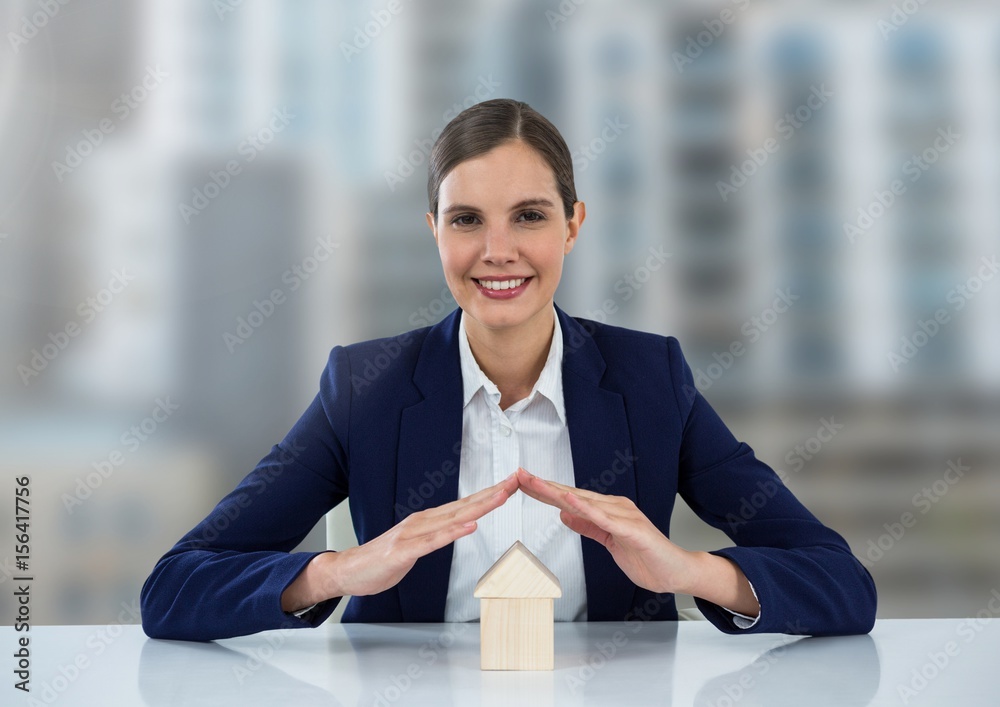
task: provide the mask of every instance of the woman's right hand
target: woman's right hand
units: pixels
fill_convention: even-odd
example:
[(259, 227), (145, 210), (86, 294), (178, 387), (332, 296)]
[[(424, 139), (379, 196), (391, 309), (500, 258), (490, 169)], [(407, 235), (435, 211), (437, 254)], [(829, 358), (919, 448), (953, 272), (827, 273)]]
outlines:
[(361, 596), (379, 593), (396, 585), (409, 571), (418, 559), (475, 531), (478, 519), (500, 506), (518, 489), (516, 472), (502, 482), (450, 503), (413, 513), (381, 535), (362, 545), (342, 551), (321, 553), (314, 558), (282, 594), (282, 609), (287, 612), (296, 611), (328, 599), (344, 596)]

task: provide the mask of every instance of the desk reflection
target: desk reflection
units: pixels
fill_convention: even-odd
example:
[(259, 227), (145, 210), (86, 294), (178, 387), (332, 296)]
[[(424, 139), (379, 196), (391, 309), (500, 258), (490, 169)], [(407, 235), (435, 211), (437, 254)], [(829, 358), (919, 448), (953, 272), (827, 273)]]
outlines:
[(804, 638), (773, 647), (742, 669), (711, 679), (698, 691), (695, 701), (696, 707), (730, 707), (737, 704), (744, 707), (808, 704), (812, 707), (863, 707), (870, 704), (880, 685), (881, 664), (875, 643), (869, 635), (838, 637)]
[(463, 707), (483, 706), (545, 707), (556, 704), (585, 705), (627, 704), (638, 674), (643, 675), (642, 693), (658, 695), (657, 704), (671, 705), (677, 622), (614, 624), (595, 622), (558, 623), (555, 638), (555, 669), (551, 671), (480, 671), (480, 623), (428, 625), (396, 624), (375, 625), (347, 624), (341, 625), (357, 657), (356, 667), (362, 687), (359, 707), (383, 707), (396, 704), (427, 704)]
[[(264, 704), (278, 705), (289, 704), (320, 704), (338, 707), (341, 703), (329, 692), (291, 676), (267, 661), (256, 659), (268, 654), (259, 649), (257, 656), (228, 648), (216, 643), (201, 643), (180, 641), (146, 640), (141, 650), (138, 674), (138, 688), (143, 701), (150, 707), (163, 707), (181, 705), (188, 707), (224, 707), (229, 705)], [(262, 642), (260, 649), (269, 644)]]
[[(773, 635), (721, 636), (710, 626), (688, 626), (683, 631), (677, 622), (621, 623), (583, 622), (556, 624), (554, 671), (480, 671), (480, 624), (342, 624), (321, 629), (266, 634), (217, 643), (148, 640), (143, 643), (138, 666), (138, 692), (148, 707), (171, 705), (350, 705), (360, 707), (390, 707), (398, 705), (432, 705), (436, 707), (548, 707), (552, 705), (671, 705), (676, 701), (714, 707), (796, 705), (858, 707), (870, 704), (879, 687), (882, 667), (872, 636), (809, 638)], [(718, 676), (718, 672), (747, 661), (744, 667)], [(293, 676), (315, 676), (316, 685)], [(687, 666), (680, 674), (674, 665)]]

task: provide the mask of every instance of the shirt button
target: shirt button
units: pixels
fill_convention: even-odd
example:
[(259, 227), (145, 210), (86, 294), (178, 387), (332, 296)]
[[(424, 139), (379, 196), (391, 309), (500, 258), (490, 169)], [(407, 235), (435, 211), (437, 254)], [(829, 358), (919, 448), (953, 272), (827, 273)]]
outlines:
[(503, 436), (508, 437), (506, 436), (510, 436), (511, 432), (511, 428), (506, 426), (502, 426), (501, 428)]

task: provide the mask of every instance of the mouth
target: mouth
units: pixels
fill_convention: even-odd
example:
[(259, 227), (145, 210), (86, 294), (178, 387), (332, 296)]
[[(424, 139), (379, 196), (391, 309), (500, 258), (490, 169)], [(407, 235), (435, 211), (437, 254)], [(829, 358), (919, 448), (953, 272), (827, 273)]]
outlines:
[(495, 291), (513, 289), (520, 286), (526, 281), (532, 278), (515, 278), (504, 280), (481, 280), (474, 278), (472, 279), (481, 287)]
[(524, 291), (534, 278), (532, 276), (499, 280), (495, 279), (483, 280), (472, 278), (476, 285), (478, 290), (484, 295), (493, 299), (509, 299), (519, 295)]

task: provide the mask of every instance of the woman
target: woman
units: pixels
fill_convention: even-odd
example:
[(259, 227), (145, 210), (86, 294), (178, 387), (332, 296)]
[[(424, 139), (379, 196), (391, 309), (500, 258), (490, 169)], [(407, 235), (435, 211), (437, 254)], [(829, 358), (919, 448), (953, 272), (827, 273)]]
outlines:
[[(143, 627), (150, 637), (207, 640), (290, 626), (315, 626), (327, 618), (343, 596), (351, 596), (343, 621), (465, 621), (479, 618), (474, 583), (514, 540), (522, 540), (560, 578), (564, 592), (555, 607), (557, 620), (676, 620), (675, 592), (692, 594), (705, 616), (721, 630), (824, 634), (868, 633), (874, 622), (876, 595), (872, 579), (842, 538), (804, 508), (748, 446), (736, 440), (697, 390), (676, 339), (570, 317), (553, 303), (565, 256), (574, 246), (587, 212), (575, 193), (570, 152), (555, 127), (525, 103), (499, 98), (470, 107), (448, 124), (433, 148), (429, 164), (427, 217), (457, 309), (438, 324), (393, 337), (333, 348), (316, 398), (286, 437), (212, 512), (159, 561), (142, 589)], [(737, 546), (708, 553), (687, 551), (668, 540), (670, 514), (678, 492), (702, 519), (731, 536)], [(360, 546), (339, 552), (290, 553), (326, 512), (348, 497)]]

